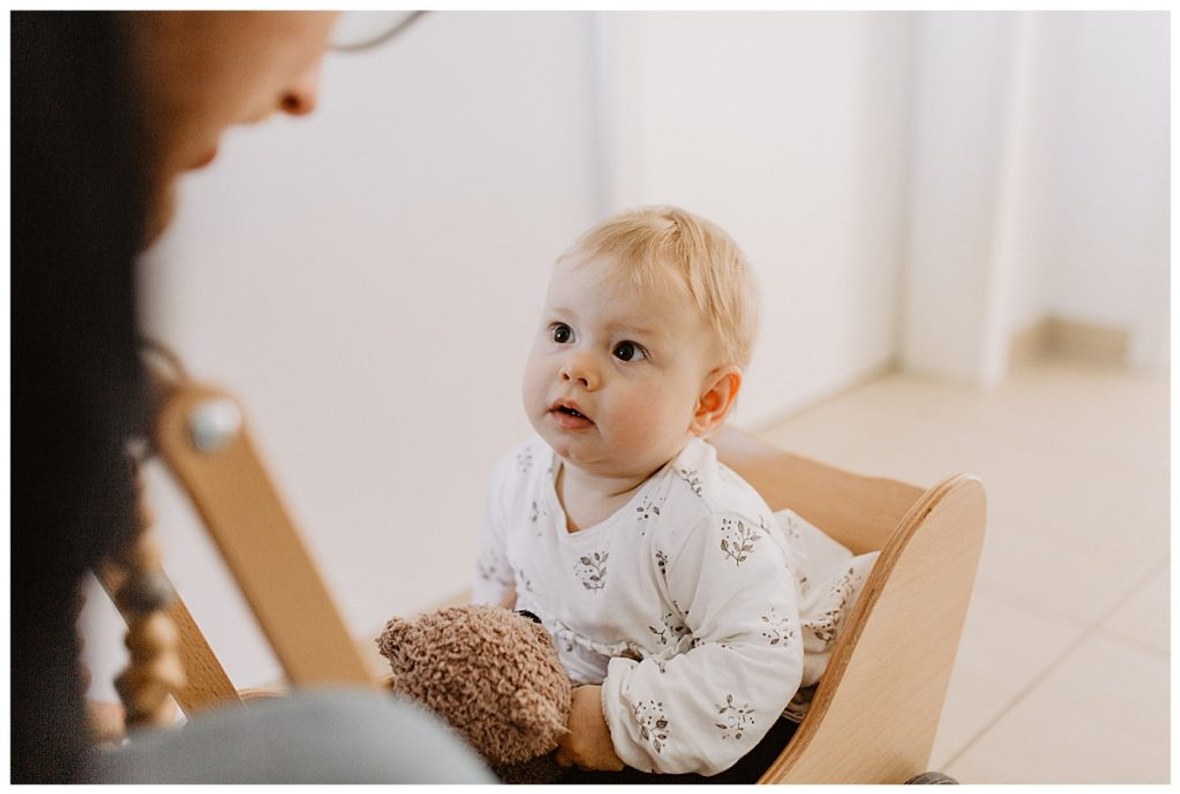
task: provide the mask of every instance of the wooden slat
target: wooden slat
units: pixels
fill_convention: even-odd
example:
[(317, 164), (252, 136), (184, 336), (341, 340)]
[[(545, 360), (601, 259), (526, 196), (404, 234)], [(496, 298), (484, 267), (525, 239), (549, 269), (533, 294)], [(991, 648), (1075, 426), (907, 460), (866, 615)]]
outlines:
[(220, 662), (182, 600), (178, 597), (170, 606), (168, 612), (178, 630), (180, 638), (180, 653), (186, 676), (186, 687), (173, 694), (179, 706), (189, 717), (211, 707), (240, 702), (239, 694)]
[(376, 686), (304, 544), (295, 529), (254, 448), (245, 424), (224, 446), (209, 452), (198, 451), (192, 443), (188, 424), (191, 411), (207, 401), (232, 399), (227, 394), (204, 385), (188, 384), (178, 387), (167, 397), (157, 419), (156, 438), (159, 451), (188, 494), (221, 553), (293, 687), (330, 684)]
[[(203, 710), (218, 705), (239, 702), (239, 695), (214, 652), (192, 617), (178, 593), (166, 611), (178, 631), (180, 656), (185, 671), (186, 685), (180, 690), (172, 694), (183, 713), (190, 717)], [(96, 577), (117, 609), (119, 603), (115, 596), (123, 583), (124, 575), (121, 569), (111, 565), (102, 565), (95, 571)], [(129, 621), (129, 616), (119, 609), (124, 621)]]

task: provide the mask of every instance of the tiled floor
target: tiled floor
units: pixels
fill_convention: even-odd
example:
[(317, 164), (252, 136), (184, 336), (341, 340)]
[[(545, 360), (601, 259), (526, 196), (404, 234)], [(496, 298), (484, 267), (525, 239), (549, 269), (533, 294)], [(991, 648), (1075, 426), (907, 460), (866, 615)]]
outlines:
[(853, 470), (929, 485), (956, 470), (980, 475), (988, 494), (988, 529), (976, 585), (930, 766), (965, 783), (1165, 783), (1170, 781), (1169, 558), (1169, 401), (1167, 378), (1061, 361), (1045, 361), (1023, 367), (995, 390), (981, 390), (900, 374), (884, 377), (791, 418), (762, 433), (773, 444)]

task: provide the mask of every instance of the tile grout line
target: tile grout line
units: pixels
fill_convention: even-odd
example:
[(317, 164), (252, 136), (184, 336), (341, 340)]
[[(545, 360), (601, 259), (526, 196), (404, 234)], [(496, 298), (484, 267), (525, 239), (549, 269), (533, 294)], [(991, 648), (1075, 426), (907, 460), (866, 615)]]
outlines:
[(1022, 601), (1022, 597), (993, 584), (980, 583), (974, 592), (1005, 604), (1014, 609), (1068, 629), (1098, 631), (1114, 639), (1133, 644), (1138, 649), (1148, 654), (1168, 658), (1168, 650), (1154, 646), (1149, 643), (1118, 631), (1103, 627), (1103, 623), (1109, 620), (1113, 614), (1144, 588), (1152, 577), (1169, 571), (1169, 565), (1165, 562), (1147, 568), (1142, 577), (1129, 586), (1129, 590), (1118, 597), (1111, 609), (1112, 613), (1104, 613), (1097, 623), (1086, 620), (1052, 606), (1040, 603)]
[(1164, 560), (1158, 565), (1148, 570), (1142, 579), (1133, 586), (1093, 623), (1083, 623), (1085, 629), (1078, 638), (1069, 644), (1044, 670), (1017, 693), (1008, 704), (980, 729), (958, 750), (945, 761), (943, 766), (949, 768), (963, 756), (978, 741), (1006, 716), (1010, 713), (1012, 709), (1062, 665), (1075, 651), (1089, 639), (1094, 630), (1102, 631), (1101, 624), (1110, 618), (1146, 586), (1151, 578), (1161, 572), (1169, 569), (1169, 560)]

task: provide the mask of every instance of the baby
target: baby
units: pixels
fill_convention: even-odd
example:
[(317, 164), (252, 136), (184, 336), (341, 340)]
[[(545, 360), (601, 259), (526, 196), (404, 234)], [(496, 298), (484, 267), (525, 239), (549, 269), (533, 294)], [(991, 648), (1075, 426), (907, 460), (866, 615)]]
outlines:
[(552, 635), (575, 688), (568, 735), (558, 759), (585, 769), (716, 775), (744, 758), (773, 727), (800, 684), (803, 658), (796, 584), (787, 567), (795, 558), (765, 502), (751, 486), (718, 462), (706, 438), (720, 427), (736, 401), (757, 328), (751, 277), (741, 251), (717, 225), (675, 207), (652, 207), (624, 213), (591, 228), (556, 264), (523, 381), (524, 405), (537, 436), (518, 447), (495, 468), (489, 488), (485, 530), (474, 594), (477, 603), (508, 603), (536, 614)]

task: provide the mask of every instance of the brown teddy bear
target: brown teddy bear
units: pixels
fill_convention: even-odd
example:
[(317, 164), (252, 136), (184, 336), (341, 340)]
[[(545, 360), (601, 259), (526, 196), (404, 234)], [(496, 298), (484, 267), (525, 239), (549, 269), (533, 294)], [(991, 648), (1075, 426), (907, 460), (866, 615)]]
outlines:
[(467, 605), (439, 609), (410, 620), (392, 618), (376, 641), (382, 655), (388, 659), (394, 675), (391, 690), (417, 701), (439, 714), (483, 756), (501, 780), (516, 783), (544, 783), (556, 781), (562, 771), (552, 756), (560, 738), (566, 734), (572, 687), (547, 631), (530, 615), (495, 606)]

